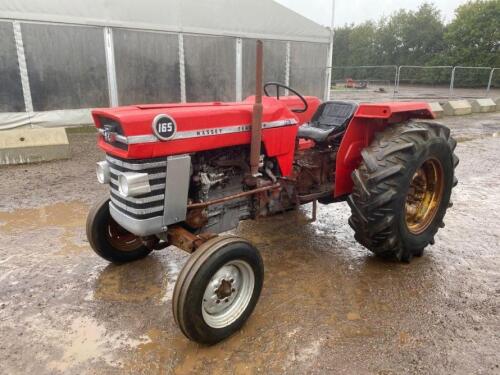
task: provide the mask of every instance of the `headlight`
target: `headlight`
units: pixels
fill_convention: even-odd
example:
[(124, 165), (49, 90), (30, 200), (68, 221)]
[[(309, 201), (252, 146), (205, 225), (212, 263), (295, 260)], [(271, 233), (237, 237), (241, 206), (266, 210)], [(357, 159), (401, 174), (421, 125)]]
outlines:
[(106, 161), (99, 161), (101, 162), (97, 162), (96, 171), (97, 179), (99, 183), (104, 184), (108, 184), (110, 180), (109, 165), (110, 164)]
[(118, 186), (120, 194), (126, 197), (135, 196), (151, 192), (148, 175), (147, 173), (139, 173), (127, 172), (119, 175), (118, 180)]

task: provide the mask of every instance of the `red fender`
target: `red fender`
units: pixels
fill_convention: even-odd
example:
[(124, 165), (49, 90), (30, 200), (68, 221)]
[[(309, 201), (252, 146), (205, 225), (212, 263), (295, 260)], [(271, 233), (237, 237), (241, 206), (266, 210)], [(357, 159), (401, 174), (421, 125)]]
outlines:
[(397, 103), (384, 103), (362, 104), (360, 105), (348, 126), (342, 141), (337, 155), (335, 179), (334, 196), (337, 197), (351, 193), (353, 185), (351, 177), (352, 172), (358, 167), (361, 161), (361, 151), (369, 145), (372, 141), (376, 132), (381, 131), (388, 125), (405, 121), (411, 118), (434, 119), (435, 117), (430, 107), (427, 103), (419, 102), (399, 102)]

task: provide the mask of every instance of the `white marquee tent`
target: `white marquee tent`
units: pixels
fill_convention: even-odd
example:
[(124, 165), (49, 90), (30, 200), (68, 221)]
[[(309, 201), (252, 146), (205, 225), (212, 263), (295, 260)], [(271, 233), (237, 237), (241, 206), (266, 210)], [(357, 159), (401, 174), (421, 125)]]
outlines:
[(263, 39), (265, 47), (265, 80), (282, 81), (307, 94), (323, 96), (328, 60), (329, 30), (270, 0), (144, 0), (139, 2), (127, 0), (0, 0), (0, 130), (21, 126), (65, 126), (89, 123), (89, 108), (144, 103), (220, 100), (239, 100), (252, 93), (254, 78), (254, 42), (256, 38)]

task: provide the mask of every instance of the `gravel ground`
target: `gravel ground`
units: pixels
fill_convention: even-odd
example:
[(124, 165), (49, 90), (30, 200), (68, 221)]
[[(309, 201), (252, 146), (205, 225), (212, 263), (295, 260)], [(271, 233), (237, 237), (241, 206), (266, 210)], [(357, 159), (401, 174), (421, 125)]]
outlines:
[(343, 203), (319, 207), (318, 220), (312, 224), (304, 223), (310, 212), (308, 206), (297, 212), (256, 222), (244, 222), (236, 232), (252, 241), (262, 252), (266, 269), (265, 287), (255, 312), (241, 331), (221, 344), (208, 348), (187, 341), (175, 325), (170, 308), (174, 282), (188, 255), (175, 248), (157, 252), (141, 261), (121, 266), (111, 265), (94, 255), (85, 239), (84, 222), (90, 204), (107, 191), (95, 181), (94, 164), (103, 157), (96, 147), (94, 134), (70, 134), (72, 159), (36, 165), (4, 167), (0, 171), (0, 374), (83, 374), (246, 373), (427, 374), (500, 374), (500, 317), (500, 167), (500, 113), (487, 115), (444, 119), (459, 142), (457, 153), (461, 160), (457, 173), (460, 182), (454, 192), (454, 205), (446, 217), (446, 224), (424, 256), (407, 265), (381, 261), (355, 242), (347, 222), (350, 209)]

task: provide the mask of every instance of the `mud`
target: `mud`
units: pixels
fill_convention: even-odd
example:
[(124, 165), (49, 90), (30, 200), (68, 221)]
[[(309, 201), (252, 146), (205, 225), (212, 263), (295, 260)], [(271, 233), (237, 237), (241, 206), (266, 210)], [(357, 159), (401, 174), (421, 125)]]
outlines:
[(264, 258), (266, 270), (265, 287), (255, 312), (241, 331), (221, 344), (207, 348), (187, 341), (175, 325), (170, 308), (174, 282), (188, 255), (172, 247), (152, 254), (144, 260), (123, 266), (110, 265), (92, 253), (84, 235), (85, 216), (90, 204), (107, 190), (95, 182), (94, 163), (103, 157), (95, 148), (95, 136), (91, 134), (70, 134), (72, 160), (0, 169), (0, 374), (182, 374), (197, 373), (220, 374), (282, 373), (391, 374), (500, 374), (500, 320), (500, 167), (500, 114), (445, 119), (460, 140), (457, 151), (461, 161), (457, 174), (460, 182), (453, 194), (454, 205), (446, 217), (446, 227), (438, 233), (435, 245), (427, 249), (424, 257), (415, 259), (410, 265), (381, 261), (355, 242), (347, 222), (349, 210), (345, 204), (320, 206), (316, 223), (307, 224), (310, 206), (298, 212), (256, 222), (244, 222), (236, 232), (256, 244)]

